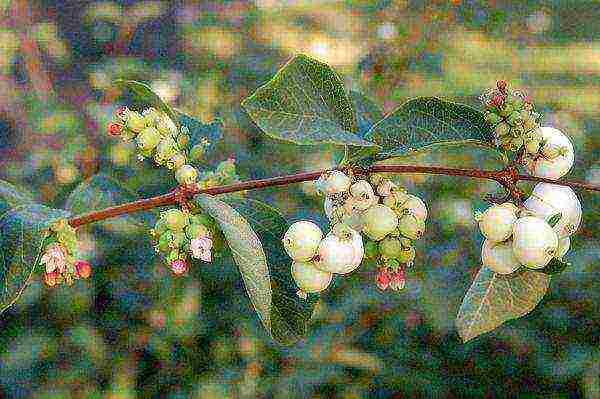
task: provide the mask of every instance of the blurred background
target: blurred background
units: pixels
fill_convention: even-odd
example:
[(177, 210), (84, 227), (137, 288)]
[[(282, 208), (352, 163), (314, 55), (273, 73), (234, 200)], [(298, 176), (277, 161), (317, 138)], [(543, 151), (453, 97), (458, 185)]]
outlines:
[[(364, 92), (388, 112), (411, 96), (435, 95), (478, 106), (477, 96), (498, 79), (506, 79), (530, 93), (545, 122), (566, 132), (575, 144), (577, 157), (570, 178), (600, 185), (600, 5), (597, 0), (511, 1), (492, 0), (414, 1), (355, 0), (339, 1), (64, 1), (0, 0), (0, 178), (31, 188), (43, 203), (60, 208), (76, 184), (100, 171), (113, 175), (141, 196), (156, 195), (174, 186), (168, 174), (136, 161), (134, 145), (108, 138), (105, 127), (118, 106), (132, 101), (111, 84), (116, 77), (147, 81), (167, 102), (207, 122), (218, 116), (224, 121), (225, 139), (209, 161), (213, 164), (234, 156), (243, 180), (332, 166), (339, 155), (333, 147), (292, 147), (262, 136), (238, 105), (295, 53), (306, 53), (328, 63), (344, 76), (347, 88)], [(399, 293), (379, 292), (368, 272), (337, 280), (318, 303), (308, 340), (287, 349), (270, 341), (245, 294), (237, 269), (227, 259), (196, 268), (188, 278), (173, 279), (149, 244), (146, 230), (118, 223), (81, 231), (85, 255), (96, 266), (92, 280), (49, 291), (36, 279), (18, 303), (0, 317), (0, 397), (60, 398), (64, 397), (271, 398), (454, 397), (600, 397), (599, 308), (600, 218), (598, 194), (579, 193), (585, 210), (582, 228), (572, 241), (571, 268), (553, 278), (549, 292), (534, 312), (464, 345), (460, 342), (453, 322), (462, 298), (478, 269), (481, 239), (471, 213), (483, 206), (482, 196), (496, 188), (492, 184), (446, 177), (403, 176), (403, 183), (427, 201), (432, 213), (425, 238), (418, 243), (416, 266), (408, 271), (406, 289)], [(281, 209), (291, 220), (308, 217), (326, 225), (311, 183), (248, 193)], [(479, 165), (480, 159), (457, 150), (455, 154), (434, 154), (416, 161), (466, 167)]]

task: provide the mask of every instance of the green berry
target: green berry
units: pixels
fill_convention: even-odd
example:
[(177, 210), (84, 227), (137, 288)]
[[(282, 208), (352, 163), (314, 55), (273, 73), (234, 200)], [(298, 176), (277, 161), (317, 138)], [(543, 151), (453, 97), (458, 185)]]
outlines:
[(136, 138), (137, 146), (143, 151), (150, 151), (154, 149), (159, 143), (161, 139), (160, 133), (153, 127), (145, 127)]
[(367, 240), (364, 245), (365, 257), (365, 258), (369, 259), (373, 259), (377, 257), (379, 254), (379, 247), (376, 241)]
[(186, 160), (186, 156), (181, 153), (175, 153), (177, 154), (173, 155), (167, 163), (167, 168), (172, 170), (176, 170), (178, 169), (185, 164)]
[(425, 230), (425, 222), (422, 220), (417, 218), (411, 214), (407, 213), (401, 217), (398, 223), (398, 229), (401, 235), (410, 239), (413, 240), (419, 239), (423, 234)]
[(177, 248), (181, 247), (186, 241), (187, 240), (186, 235), (185, 233), (181, 232), (174, 232), (173, 235), (172, 242), (171, 240), (172, 247)]
[(167, 262), (170, 263), (171, 263), (177, 260), (182, 259), (182, 255), (177, 249), (170, 251), (167, 257)]
[(145, 118), (137, 112), (133, 111), (128, 111), (126, 117), (125, 125), (127, 129), (135, 133), (139, 133), (146, 127)]
[(410, 246), (403, 246), (397, 258), (397, 259), (400, 263), (407, 264), (413, 262), (415, 258), (416, 254), (414, 247)]
[(163, 213), (162, 217), (170, 230), (177, 232), (177, 231), (181, 231), (185, 228), (189, 221), (189, 218), (187, 214), (178, 209), (171, 209)]
[(502, 137), (507, 135), (510, 131), (510, 130), (509, 126), (505, 123), (501, 123), (497, 125), (495, 129), (495, 132), (498, 137)]
[(178, 153), (178, 148), (176, 143), (172, 137), (168, 136), (162, 138), (156, 149), (155, 160), (157, 164), (162, 165), (173, 156)]
[(189, 158), (194, 161), (198, 161), (202, 160), (205, 154), (207, 146), (203, 144), (198, 144), (193, 146), (190, 150), (189, 154)]
[(502, 118), (498, 115), (492, 112), (487, 112), (485, 115), (485, 119), (489, 124), (494, 125), (495, 125), (501, 122)]
[(170, 245), (173, 238), (173, 234), (171, 232), (167, 231), (160, 235), (158, 242), (158, 246), (160, 251), (164, 252), (168, 252), (170, 249)]
[(179, 184), (184, 185), (188, 185), (192, 184), (197, 180), (198, 176), (198, 171), (193, 166), (189, 165), (183, 165), (179, 168), (178, 168), (175, 174), (175, 177)]
[(389, 259), (386, 261), (386, 265), (389, 269), (390, 268), (395, 271), (397, 271), (398, 270), (400, 266), (400, 262), (398, 260), (394, 259)]
[(511, 113), (507, 120), (508, 124), (512, 125), (513, 126), (522, 125), (523, 122), (523, 118), (521, 117), (521, 113), (517, 111), (515, 111)]
[(194, 239), (198, 237), (206, 236), (210, 235), (208, 228), (201, 224), (190, 224), (190, 225), (186, 227), (185, 232), (187, 236), (190, 240)]
[(144, 121), (146, 126), (150, 126), (155, 127), (161, 119), (161, 115), (156, 109), (151, 107), (143, 111), (142, 116), (143, 114)]
[(389, 259), (397, 259), (400, 254), (402, 250), (402, 246), (399, 239), (395, 238), (388, 237), (384, 239), (379, 243), (379, 250), (383, 257)]
[(398, 225), (398, 219), (395, 213), (390, 207), (380, 204), (373, 206), (365, 211), (363, 215), (364, 228), (363, 229), (364, 233), (371, 239), (377, 241), (381, 240), (388, 234), (395, 230)]

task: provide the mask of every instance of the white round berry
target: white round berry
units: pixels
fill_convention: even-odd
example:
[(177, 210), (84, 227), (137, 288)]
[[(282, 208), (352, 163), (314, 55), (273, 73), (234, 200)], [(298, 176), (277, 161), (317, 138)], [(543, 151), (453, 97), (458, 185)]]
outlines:
[(542, 219), (532, 216), (528, 216), (518, 219), (515, 223), (513, 229), (513, 247), (514, 255), (522, 265), (533, 269), (542, 268), (548, 264), (552, 258), (556, 257), (558, 246), (558, 237), (556, 233), (548, 223)]
[(514, 224), (517, 219), (516, 211), (512, 206), (494, 205), (484, 211), (479, 218), (479, 226), (482, 233), (487, 239), (493, 242), (501, 242), (507, 240), (512, 234)]
[(400, 207), (408, 211), (419, 220), (424, 221), (427, 219), (428, 213), (426, 205), (424, 201), (420, 198), (416, 196), (408, 194), (408, 198)]
[(364, 254), (364, 249), (361, 234), (349, 227), (345, 227), (343, 233), (333, 230), (321, 241), (318, 251), (318, 261), (314, 264), (318, 269), (332, 273), (345, 274), (352, 272), (359, 266), (362, 261)]
[(557, 180), (567, 174), (571, 168), (574, 162), (574, 150), (573, 145), (569, 138), (559, 130), (551, 127), (541, 127), (542, 139), (544, 143), (540, 150), (541, 155), (536, 159), (528, 163), (527, 167), (530, 173), (534, 176)]
[(325, 290), (330, 284), (332, 280), (332, 273), (331, 273), (317, 269), (312, 262), (296, 261), (292, 263), (291, 272), (293, 278), (300, 290), (306, 293), (316, 293)]
[(420, 239), (423, 235), (425, 231), (425, 221), (416, 217), (410, 213), (406, 213), (399, 218), (398, 226), (398, 230), (401, 235), (408, 238), (412, 240), (416, 240)]
[(559, 240), (559, 241), (557, 253), (557, 258), (562, 259), (570, 249), (570, 245), (571, 241), (570, 242), (570, 237), (565, 237)]
[(364, 212), (363, 217), (363, 232), (371, 239), (375, 241), (379, 241), (398, 227), (398, 218), (394, 211), (387, 206), (380, 204), (373, 206)]
[(578, 198), (574, 191), (570, 187), (544, 183), (539, 183), (535, 187), (530, 197), (525, 201), (524, 206), (536, 216), (548, 220), (557, 213), (561, 213), (562, 217), (554, 227), (554, 229), (561, 238), (569, 236), (576, 232), (580, 225), (582, 216), (582, 208)]
[(497, 273), (502, 274), (510, 274), (517, 270), (521, 265), (515, 256), (513, 250), (513, 245), (512, 241), (500, 242), (493, 242), (489, 240), (485, 240), (482, 249), (482, 264)]
[(347, 175), (342, 172), (337, 170), (333, 170), (325, 173), (320, 176), (316, 183), (317, 189), (319, 191), (326, 195), (331, 195), (346, 192), (349, 190), (351, 183), (351, 179)]
[(299, 221), (294, 223), (289, 227), (282, 240), (285, 250), (292, 259), (296, 261), (307, 261), (311, 259), (315, 256), (323, 235), (320, 229), (315, 223), (308, 221)]
[(328, 219), (331, 220), (334, 215), (335, 209), (334, 200), (330, 197), (326, 197), (324, 201), (324, 212)]

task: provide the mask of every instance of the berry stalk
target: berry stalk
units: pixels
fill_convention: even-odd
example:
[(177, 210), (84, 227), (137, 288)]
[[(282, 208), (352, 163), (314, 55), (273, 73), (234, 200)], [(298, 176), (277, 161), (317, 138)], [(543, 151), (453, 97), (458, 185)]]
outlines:
[[(318, 179), (326, 170), (301, 173), (264, 179), (254, 180), (200, 190), (193, 188), (178, 188), (166, 194), (146, 199), (142, 199), (128, 203), (107, 208), (71, 218), (68, 223), (74, 228), (126, 214), (175, 204), (187, 199), (191, 199), (195, 194), (203, 194), (216, 195), (285, 185)], [(559, 181), (531, 176), (516, 174), (514, 169), (506, 169), (498, 171), (436, 167), (431, 166), (395, 165), (374, 165), (367, 168), (355, 168), (354, 172), (367, 174), (372, 173), (427, 174), (453, 176), (492, 180), (496, 181), (504, 187), (511, 189), (519, 181), (543, 182), (575, 188), (600, 192), (600, 187), (579, 182)]]

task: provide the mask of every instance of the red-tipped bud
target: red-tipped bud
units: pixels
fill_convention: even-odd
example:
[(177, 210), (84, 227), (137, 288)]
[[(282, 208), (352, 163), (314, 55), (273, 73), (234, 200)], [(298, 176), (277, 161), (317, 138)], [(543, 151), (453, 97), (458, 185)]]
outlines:
[(500, 95), (496, 95), (491, 99), (490, 104), (490, 105), (499, 109), (503, 107), (505, 100), (504, 96)]
[(49, 273), (45, 273), (44, 276), (44, 280), (45, 284), (49, 287), (53, 287), (57, 285), (59, 282), (59, 278), (60, 280), (59, 274), (56, 272), (51, 272)]
[(77, 276), (80, 278), (86, 279), (90, 277), (92, 270), (90, 263), (86, 261), (82, 260), (77, 260), (74, 265), (76, 270)]
[(398, 291), (403, 289), (404, 288), (406, 279), (405, 278), (405, 273), (403, 269), (399, 269), (399, 270), (393, 273), (392, 272), (391, 280), (389, 286), (392, 290)]
[(498, 80), (496, 85), (499, 91), (503, 93), (506, 93), (507, 87), (508, 85), (506, 81), (504, 80)]
[(187, 271), (188, 267), (187, 262), (184, 260), (181, 259), (173, 261), (170, 265), (170, 267), (172, 271), (175, 275), (182, 275)]
[(380, 270), (377, 276), (376, 281), (378, 288), (384, 291), (390, 286), (391, 278), (391, 274), (386, 268)]
[(122, 133), (123, 129), (123, 126), (117, 123), (110, 123), (108, 127), (108, 133), (113, 136), (118, 136)]

